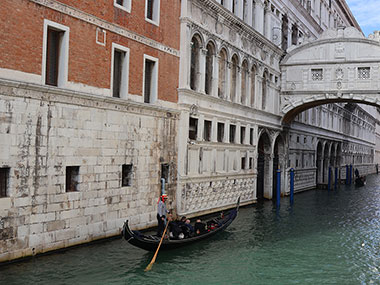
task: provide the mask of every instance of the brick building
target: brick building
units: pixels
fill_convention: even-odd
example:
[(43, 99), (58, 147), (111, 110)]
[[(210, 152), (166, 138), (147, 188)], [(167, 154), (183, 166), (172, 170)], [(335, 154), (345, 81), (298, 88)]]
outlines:
[[(171, 163), (176, 161), (176, 138), (178, 115), (176, 110), (179, 60), (179, 23), (180, 1), (122, 0), (88, 1), (6, 0), (0, 2), (0, 28), (5, 36), (0, 45), (0, 237), (0, 262), (118, 234), (126, 216), (137, 229), (155, 224), (156, 203), (160, 190), (160, 177), (169, 178)], [(166, 184), (171, 198), (175, 201), (174, 178)]]

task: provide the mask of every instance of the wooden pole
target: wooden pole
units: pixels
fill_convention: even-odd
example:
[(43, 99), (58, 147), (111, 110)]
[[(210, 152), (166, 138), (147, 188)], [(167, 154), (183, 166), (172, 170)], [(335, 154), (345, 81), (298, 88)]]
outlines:
[(151, 261), (145, 269), (144, 271), (146, 272), (151, 270), (153, 265), (154, 264), (158, 254), (161, 244), (163, 240), (168, 227), (169, 221), (167, 221), (166, 226), (165, 228), (159, 244), (157, 249)]

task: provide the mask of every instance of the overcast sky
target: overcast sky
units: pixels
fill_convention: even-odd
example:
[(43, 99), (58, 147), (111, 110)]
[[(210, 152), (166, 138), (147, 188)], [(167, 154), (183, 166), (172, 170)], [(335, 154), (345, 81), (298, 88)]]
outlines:
[(346, 1), (357, 21), (361, 27), (365, 35), (367, 36), (375, 30), (380, 30), (380, 0), (346, 0)]

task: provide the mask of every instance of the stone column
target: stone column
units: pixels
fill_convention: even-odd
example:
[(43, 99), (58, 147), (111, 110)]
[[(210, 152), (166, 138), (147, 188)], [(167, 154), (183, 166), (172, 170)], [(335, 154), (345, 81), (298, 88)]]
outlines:
[(206, 67), (206, 61), (207, 49), (203, 48), (200, 49), (199, 69), (199, 77), (198, 75), (199, 82), (198, 86), (199, 90), (198, 91), (202, 93), (205, 93), (205, 85)]
[(270, 40), (272, 39), (270, 37), (271, 33), (270, 29), (271, 23), (271, 11), (270, 4), (267, 5), (269, 6), (264, 7), (264, 29), (265, 37)]
[(263, 0), (259, 0), (256, 2), (255, 9), (255, 28), (259, 33), (264, 34), (264, 5)]
[(181, 26), (180, 53), (180, 70), (179, 83), (179, 87), (182, 88), (190, 89), (190, 73), (191, 51), (191, 46), (190, 29), (190, 25), (182, 23)]
[(226, 8), (230, 11), (232, 12), (233, 2), (235, 0), (225, 0), (225, 8)]
[(251, 26), (253, 27), (253, 1), (251, 0), (249, 0), (247, 6), (247, 16), (246, 23)]
[(226, 68), (226, 72), (225, 87), (225, 100), (230, 100), (231, 98), (230, 90), (230, 86), (231, 82), (230, 83), (231, 71), (232, 63), (228, 61), (227, 60)]
[(238, 17), (243, 20), (244, 16), (243, 14), (244, 8), (243, 10), (244, 6), (244, 1), (240, 0), (238, 1), (237, 2), (237, 6), (235, 6), (235, 10), (237, 17)]
[(236, 99), (236, 103), (241, 103), (241, 92), (242, 72), (242, 68), (238, 66), (237, 65), (237, 69), (236, 86), (237, 86), (235, 94), (236, 94), (235, 99)]
[(249, 70), (248, 69), (247, 74), (246, 81), (247, 79), (246, 86), (246, 97), (244, 105), (249, 106), (250, 106), (251, 98), (251, 80), (252, 80), (251, 76), (252, 72)]
[(211, 95), (215, 97), (218, 97), (218, 92), (219, 74), (219, 57), (216, 53), (213, 57), (213, 67), (212, 84), (212, 91)]

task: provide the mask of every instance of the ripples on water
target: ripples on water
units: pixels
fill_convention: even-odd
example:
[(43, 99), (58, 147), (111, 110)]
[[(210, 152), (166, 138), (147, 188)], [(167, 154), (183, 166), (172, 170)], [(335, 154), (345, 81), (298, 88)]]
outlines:
[(295, 203), (293, 207), (289, 205), (287, 196), (281, 200), (281, 208), (277, 211), (269, 201), (241, 209), (238, 217), (226, 231), (209, 240), (173, 251), (160, 252), (151, 272), (143, 272), (153, 254), (134, 247), (120, 239), (69, 250), (64, 252), (35, 258), (27, 261), (6, 265), (0, 267), (0, 284), (380, 284), (380, 206), (380, 175), (368, 177), (366, 187), (360, 188), (342, 186), (337, 192), (309, 191), (295, 196)]

